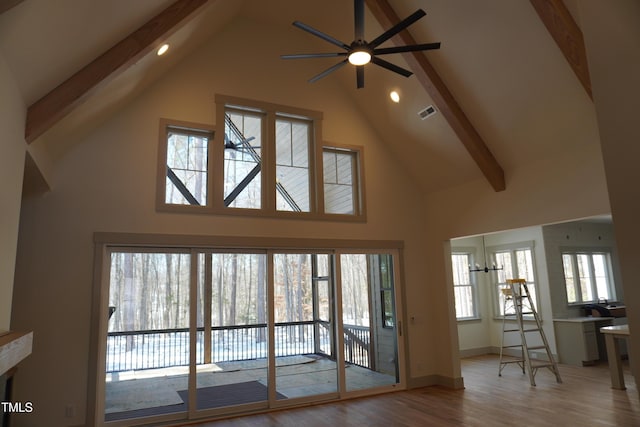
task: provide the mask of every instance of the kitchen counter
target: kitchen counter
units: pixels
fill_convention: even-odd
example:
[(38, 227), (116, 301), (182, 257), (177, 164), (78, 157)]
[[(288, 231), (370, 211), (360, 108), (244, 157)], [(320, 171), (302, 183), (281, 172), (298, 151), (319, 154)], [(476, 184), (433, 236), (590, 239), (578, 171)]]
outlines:
[(614, 321), (614, 317), (603, 317), (585, 316), (583, 317), (561, 318), (554, 319), (554, 326), (557, 348), (559, 363), (580, 366), (591, 365), (602, 358), (606, 357), (604, 338), (598, 329), (602, 327), (612, 325)]
[(588, 316), (583, 316), (585, 317), (562, 318), (557, 318), (552, 320), (555, 322), (571, 322), (582, 323), (586, 322), (605, 321), (614, 321), (612, 320), (616, 318), (614, 317), (606, 317)]

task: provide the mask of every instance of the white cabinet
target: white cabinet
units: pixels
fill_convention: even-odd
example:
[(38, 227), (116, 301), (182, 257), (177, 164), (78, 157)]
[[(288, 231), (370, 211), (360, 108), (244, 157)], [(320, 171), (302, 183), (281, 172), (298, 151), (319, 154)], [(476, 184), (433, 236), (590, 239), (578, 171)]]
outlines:
[(603, 317), (579, 317), (581, 318), (558, 319), (554, 319), (555, 334), (559, 363), (580, 366), (592, 364), (600, 359), (599, 342), (601, 339), (600, 327), (611, 325), (613, 318)]

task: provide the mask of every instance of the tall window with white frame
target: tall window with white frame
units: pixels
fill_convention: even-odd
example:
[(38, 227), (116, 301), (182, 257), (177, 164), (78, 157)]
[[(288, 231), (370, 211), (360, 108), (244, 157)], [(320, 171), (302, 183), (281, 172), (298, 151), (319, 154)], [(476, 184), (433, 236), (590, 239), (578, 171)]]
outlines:
[(454, 293), (455, 298), (456, 316), (458, 320), (475, 319), (479, 317), (477, 305), (477, 288), (475, 279), (470, 273), (469, 266), (473, 264), (472, 254), (468, 252), (452, 252), (452, 262)]
[(533, 256), (533, 244), (501, 248), (495, 248), (492, 252), (493, 263), (504, 268), (497, 271), (496, 296), (497, 294), (497, 311), (499, 317), (515, 314), (515, 310), (512, 305), (509, 306), (506, 313), (504, 309), (505, 305), (505, 296), (502, 290), (508, 288), (507, 279), (525, 279), (530, 294), (536, 310), (538, 312), (535, 266)]
[(612, 280), (610, 254), (608, 251), (574, 251), (562, 250), (562, 258), (567, 298), (568, 304), (579, 304), (583, 303), (596, 302), (600, 300), (612, 300), (616, 298)]

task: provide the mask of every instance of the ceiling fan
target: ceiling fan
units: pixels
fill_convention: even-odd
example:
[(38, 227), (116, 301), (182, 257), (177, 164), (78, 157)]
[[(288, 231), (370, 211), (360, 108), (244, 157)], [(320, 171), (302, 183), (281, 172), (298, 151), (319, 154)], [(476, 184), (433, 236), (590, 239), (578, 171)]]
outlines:
[(407, 77), (412, 76), (412, 72), (396, 65), (379, 58), (379, 55), (416, 51), (440, 49), (440, 42), (383, 48), (377, 47), (427, 14), (421, 8), (370, 42), (364, 41), (364, 0), (354, 0), (355, 39), (351, 44), (347, 44), (334, 38), (299, 21), (292, 22), (294, 26), (337, 46), (345, 50), (343, 52), (327, 53), (282, 55), (281, 59), (300, 59), (334, 57), (345, 57), (342, 61), (334, 65), (310, 79), (311, 84), (343, 66), (348, 62), (356, 66), (356, 74), (357, 88), (364, 88), (364, 66), (370, 62), (374, 64)]

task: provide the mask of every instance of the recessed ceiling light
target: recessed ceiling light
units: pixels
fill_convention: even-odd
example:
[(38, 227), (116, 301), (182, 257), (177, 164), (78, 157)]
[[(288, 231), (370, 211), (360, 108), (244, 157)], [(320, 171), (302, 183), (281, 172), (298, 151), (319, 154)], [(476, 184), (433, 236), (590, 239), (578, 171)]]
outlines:
[(396, 91), (391, 91), (390, 93), (390, 97), (393, 102), (398, 103), (399, 103), (400, 99), (400, 96), (398, 92)]
[(168, 44), (164, 44), (158, 49), (157, 54), (159, 56), (160, 56), (167, 52), (168, 48), (169, 50), (169, 46)]

